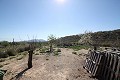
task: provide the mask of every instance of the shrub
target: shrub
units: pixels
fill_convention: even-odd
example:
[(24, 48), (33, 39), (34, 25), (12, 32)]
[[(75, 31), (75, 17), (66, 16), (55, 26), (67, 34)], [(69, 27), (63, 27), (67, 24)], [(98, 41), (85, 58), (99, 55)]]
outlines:
[(26, 51), (25, 50), (25, 49), (21, 47), (22, 48), (18, 48), (17, 51), (18, 53)]
[(55, 56), (60, 54), (56, 51), (52, 52), (54, 53), (54, 57)]
[(6, 60), (4, 59), (0, 59), (0, 62), (4, 62)]
[(23, 55), (27, 55), (29, 53), (25, 51), (26, 52), (20, 53)]
[(48, 48), (42, 48), (41, 50), (40, 48), (40, 53), (44, 53), (49, 52)]
[(77, 55), (77, 52), (73, 52), (71, 53)]
[(15, 50), (13, 49), (9, 49), (5, 52), (10, 56), (15, 56), (16, 54), (15, 55)]
[(10, 56), (9, 59), (11, 59), (15, 58), (15, 56)]
[(45, 49), (41, 49), (40, 52), (41, 53), (45, 53), (47, 51)]
[(25, 56), (20, 56), (15, 59), (19, 60), (23, 59), (23, 57)]
[(8, 65), (10, 63), (6, 63), (3, 65)]
[(26, 51), (30, 50), (30, 48), (31, 47), (27, 46), (23, 49)]
[(48, 60), (50, 59), (45, 59)]
[(4, 66), (0, 64), (0, 68)]
[(0, 58), (7, 58), (9, 55), (8, 54), (4, 52), (0, 52)]
[(6, 47), (10, 44), (9, 43), (8, 41), (5, 41), (1, 42), (1, 45), (5, 47)]
[(61, 52), (61, 49), (57, 49), (57, 52)]

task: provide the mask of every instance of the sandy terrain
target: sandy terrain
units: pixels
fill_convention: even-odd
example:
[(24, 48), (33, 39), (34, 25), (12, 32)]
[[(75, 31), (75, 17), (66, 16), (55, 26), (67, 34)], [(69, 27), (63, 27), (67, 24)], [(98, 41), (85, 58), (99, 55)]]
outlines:
[(71, 53), (74, 51), (71, 49), (63, 48), (65, 49), (61, 49), (61, 51), (62, 51), (60, 55), (54, 56), (52, 54), (50, 55), (33, 55), (33, 67), (31, 69), (27, 69), (27, 60), (28, 56), (27, 55), (24, 59), (20, 60), (15, 60), (13, 59), (10, 64), (4, 66), (3, 69), (7, 69), (7, 72), (4, 77), (4, 80), (95, 80), (89, 77), (91, 76), (86, 72), (87, 71), (83, 69), (84, 59), (85, 59), (85, 55), (87, 52), (88, 51), (83, 49), (79, 51), (76, 52), (80, 55), (79, 56)]

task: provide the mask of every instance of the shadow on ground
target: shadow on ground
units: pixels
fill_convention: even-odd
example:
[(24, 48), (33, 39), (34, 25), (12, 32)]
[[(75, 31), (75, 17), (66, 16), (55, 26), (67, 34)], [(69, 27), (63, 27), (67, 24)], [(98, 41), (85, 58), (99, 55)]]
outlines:
[(14, 77), (9, 80), (20, 80), (20, 79), (23, 75), (29, 68), (27, 68), (25, 69), (19, 73)]

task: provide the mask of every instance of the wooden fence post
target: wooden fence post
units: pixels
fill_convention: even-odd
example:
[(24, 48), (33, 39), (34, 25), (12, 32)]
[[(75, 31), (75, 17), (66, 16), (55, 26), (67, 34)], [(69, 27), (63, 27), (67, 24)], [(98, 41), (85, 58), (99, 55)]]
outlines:
[(32, 68), (32, 60), (33, 50), (29, 50), (28, 53), (29, 53), (28, 60), (28, 67), (29, 69)]

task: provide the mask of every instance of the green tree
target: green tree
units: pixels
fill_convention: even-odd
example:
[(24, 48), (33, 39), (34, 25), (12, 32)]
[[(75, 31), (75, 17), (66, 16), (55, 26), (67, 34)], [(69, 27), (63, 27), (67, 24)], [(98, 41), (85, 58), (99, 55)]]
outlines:
[(56, 37), (55, 36), (51, 34), (51, 35), (48, 36), (48, 41), (50, 48), (50, 52), (53, 52), (53, 44), (55, 43)]

